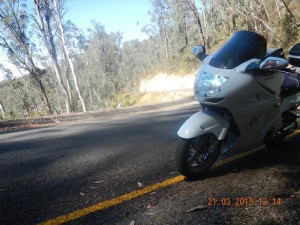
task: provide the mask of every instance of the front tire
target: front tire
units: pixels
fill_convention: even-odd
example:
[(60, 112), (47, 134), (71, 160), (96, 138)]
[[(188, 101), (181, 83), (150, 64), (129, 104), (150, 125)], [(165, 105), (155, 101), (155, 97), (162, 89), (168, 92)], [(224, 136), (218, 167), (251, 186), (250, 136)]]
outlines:
[(180, 138), (177, 146), (175, 158), (177, 168), (180, 173), (185, 176), (189, 178), (199, 178), (209, 169), (219, 156), (221, 147), (221, 142), (217, 139), (215, 135), (209, 133), (190, 139), (186, 139)]

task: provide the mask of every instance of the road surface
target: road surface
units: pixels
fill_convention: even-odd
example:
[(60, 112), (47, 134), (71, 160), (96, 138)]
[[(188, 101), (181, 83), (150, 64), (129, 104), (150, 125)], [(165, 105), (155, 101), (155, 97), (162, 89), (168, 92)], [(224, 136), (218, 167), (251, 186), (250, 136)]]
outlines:
[[(13, 224), (35, 224), (46, 222), (56, 224), (61, 215), (67, 217), (66, 224), (116, 224), (120, 225), (137, 224), (297, 224), (300, 220), (300, 176), (299, 135), (292, 137), (280, 151), (271, 154), (265, 151), (259, 152), (253, 156), (216, 169), (204, 179), (190, 182), (182, 179), (176, 171), (174, 159), (174, 153), (177, 137), (176, 132), (183, 122), (193, 113), (199, 110), (198, 103), (171, 106), (157, 110), (121, 115), (89, 121), (7, 131), (0, 131), (0, 225)], [(162, 187), (161, 183), (171, 179), (180, 179), (171, 185), (149, 191), (148, 186)], [(95, 211), (99, 204), (107, 206), (117, 199), (121, 203)], [(123, 199), (134, 195), (138, 191), (145, 193), (128, 201)]]
[[(172, 107), (163, 110), (144, 112), (118, 116), (118, 117), (71, 124), (53, 125), (54, 126), (0, 132), (0, 161), (1, 165), (0, 172), (0, 224), (35, 224), (114, 197), (139, 189), (139, 185), (146, 186), (174, 176), (172, 172), (176, 171), (174, 164), (174, 146), (177, 138), (176, 132), (185, 119), (200, 107), (196, 104), (192, 104), (179, 109)], [(106, 222), (111, 219), (107, 217)]]

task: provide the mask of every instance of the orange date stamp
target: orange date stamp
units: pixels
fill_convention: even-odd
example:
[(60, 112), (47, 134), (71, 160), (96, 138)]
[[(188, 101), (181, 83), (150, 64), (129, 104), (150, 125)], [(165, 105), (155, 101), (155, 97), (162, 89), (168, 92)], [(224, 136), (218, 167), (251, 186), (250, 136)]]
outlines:
[(271, 197), (262, 197), (258, 198), (246, 197), (240, 197), (232, 198), (226, 197), (218, 198), (212, 197), (214, 198), (208, 198), (207, 201), (207, 205), (210, 206), (233, 206), (237, 207), (252, 206), (281, 206), (282, 203), (280, 198), (275, 197), (269, 198)]

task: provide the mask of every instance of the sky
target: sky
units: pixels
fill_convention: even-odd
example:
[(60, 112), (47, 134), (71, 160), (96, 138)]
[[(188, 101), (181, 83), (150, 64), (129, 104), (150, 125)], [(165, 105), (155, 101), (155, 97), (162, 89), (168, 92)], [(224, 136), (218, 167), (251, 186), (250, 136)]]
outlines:
[[(147, 38), (146, 34), (141, 32), (141, 29), (146, 25), (150, 23), (150, 16), (147, 14), (150, 9), (150, 4), (149, 0), (69, 0), (67, 3), (67, 11), (63, 20), (70, 20), (80, 28), (86, 32), (88, 28), (92, 28), (91, 20), (95, 20), (103, 25), (104, 25), (106, 32), (121, 32), (123, 37), (123, 41), (127, 41), (135, 39), (143, 40)], [(7, 61), (4, 53), (0, 50), (0, 63), (11, 69), (14, 74), (18, 77), (18, 70), (6, 62)], [(31, 7), (33, 6), (29, 3), (34, 0), (27, 0), (27, 6)], [(0, 82), (4, 77), (1, 70), (0, 72)]]
[(150, 9), (150, 5), (149, 0), (70, 0), (68, 3), (68, 10), (65, 18), (70, 20), (74, 23), (80, 28), (86, 31), (87, 29), (92, 27), (91, 20), (95, 19), (95, 20), (105, 26), (106, 32), (117, 32), (119, 31), (123, 33), (123, 41), (127, 41), (135, 39), (143, 40), (148, 36), (140, 31), (145, 25), (150, 23), (150, 16), (147, 14)]

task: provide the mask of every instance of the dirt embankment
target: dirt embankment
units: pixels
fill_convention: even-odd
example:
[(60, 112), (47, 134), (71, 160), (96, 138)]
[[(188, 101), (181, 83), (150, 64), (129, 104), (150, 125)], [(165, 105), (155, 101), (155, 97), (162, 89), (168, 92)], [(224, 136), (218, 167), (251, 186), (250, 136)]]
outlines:
[(139, 90), (141, 93), (152, 92), (171, 91), (186, 90), (190, 90), (192, 89), (195, 77), (195, 73), (189, 74), (182, 76), (172, 74), (160, 73), (150, 79), (146, 79), (141, 82)]
[(142, 81), (140, 85), (139, 92), (141, 95), (139, 99), (135, 105), (139, 106), (141, 105), (158, 104), (156, 103), (170, 102), (183, 99), (192, 96), (192, 90), (195, 77), (195, 74), (189, 74), (182, 76), (172, 74), (160, 73), (150, 79), (146, 79)]

